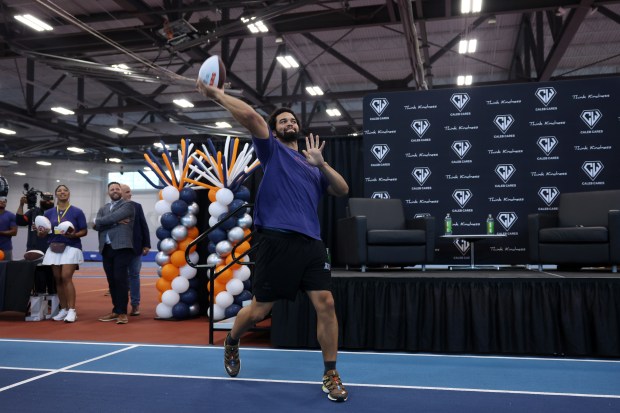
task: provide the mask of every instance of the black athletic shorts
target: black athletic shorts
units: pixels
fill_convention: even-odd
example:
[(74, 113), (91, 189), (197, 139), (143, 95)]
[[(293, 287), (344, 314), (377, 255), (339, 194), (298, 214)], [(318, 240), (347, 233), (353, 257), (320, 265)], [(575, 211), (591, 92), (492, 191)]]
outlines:
[(283, 232), (272, 230), (260, 229), (254, 238), (258, 241), (252, 287), (253, 293), (257, 302), (271, 302), (281, 299), (295, 300), (298, 290), (306, 291), (331, 290), (331, 272), (327, 257), (327, 253), (323, 241), (314, 239), (295, 232)]

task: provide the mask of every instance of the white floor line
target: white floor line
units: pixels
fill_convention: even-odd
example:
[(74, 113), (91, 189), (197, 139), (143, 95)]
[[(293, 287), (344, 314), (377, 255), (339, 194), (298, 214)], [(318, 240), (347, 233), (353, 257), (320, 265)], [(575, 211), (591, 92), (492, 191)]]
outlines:
[(53, 370), (47, 373), (43, 374), (15, 383), (11, 385), (0, 388), (0, 392), (3, 392), (12, 388), (17, 387), (30, 382), (35, 381), (40, 379), (60, 372), (64, 372), (72, 368), (101, 359), (102, 359), (134, 348), (138, 346), (130, 346), (93, 358), (58, 369)]

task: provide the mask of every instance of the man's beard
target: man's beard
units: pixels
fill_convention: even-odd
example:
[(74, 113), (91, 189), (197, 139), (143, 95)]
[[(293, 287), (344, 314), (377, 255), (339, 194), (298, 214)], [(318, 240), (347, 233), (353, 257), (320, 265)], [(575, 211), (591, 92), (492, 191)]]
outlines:
[(290, 143), (298, 140), (300, 135), (299, 134), (299, 133), (291, 129), (291, 130), (287, 131), (283, 133), (276, 131), (276, 137), (283, 142)]

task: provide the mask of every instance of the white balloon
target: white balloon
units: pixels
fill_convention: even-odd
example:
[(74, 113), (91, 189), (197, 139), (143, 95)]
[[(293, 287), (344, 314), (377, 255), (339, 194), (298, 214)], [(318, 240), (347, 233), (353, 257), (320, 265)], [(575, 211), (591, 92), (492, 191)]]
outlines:
[(233, 193), (230, 189), (226, 188), (220, 188), (216, 193), (215, 197), (217, 201), (218, 202), (226, 206), (230, 204), (234, 198), (234, 194)]
[(248, 267), (247, 265), (244, 265), (239, 268), (233, 271), (233, 279), (237, 279), (241, 281), (241, 282), (245, 281), (249, 279), (251, 275), (251, 271)]
[(157, 317), (166, 319), (167, 318), (171, 318), (172, 316), (172, 307), (171, 307), (167, 305), (162, 302), (157, 305), (156, 309), (156, 313)]
[(180, 298), (179, 293), (173, 290), (166, 290), (162, 295), (162, 303), (166, 304), (167, 306), (172, 307), (179, 302)]
[(162, 198), (170, 203), (171, 203), (179, 199), (179, 193), (178, 189), (172, 186), (168, 186), (162, 189)]
[(241, 241), (245, 236), (244, 230), (240, 227), (236, 226), (236, 227), (231, 228), (228, 232), (227, 236), (229, 241), (235, 244)]
[[(213, 321), (218, 321), (223, 319), (225, 315), (225, 309), (216, 304), (214, 306), (213, 317)], [(207, 315), (210, 317), (211, 316), (210, 311), (210, 307), (207, 311)]]
[(208, 223), (210, 228), (217, 224), (218, 220), (217, 217), (211, 216)]
[(223, 261), (221, 257), (216, 253), (211, 253), (207, 258), (207, 265), (216, 265), (214, 266), (220, 265)]
[(167, 201), (162, 199), (162, 200), (157, 201), (154, 207), (156, 213), (160, 215), (160, 216), (164, 214), (164, 213), (171, 212), (171, 204)]
[(193, 264), (197, 265), (199, 260), (199, 255), (197, 252), (193, 252), (189, 254), (189, 259)]
[(180, 268), (180, 276), (189, 280), (195, 277), (197, 273), (197, 269), (188, 265), (184, 265), (184, 266)]
[(239, 294), (243, 291), (244, 287), (243, 283), (241, 280), (233, 278), (226, 284), (226, 289), (231, 295), (235, 296)]
[(183, 277), (179, 276), (178, 276), (176, 277), (175, 277), (171, 284), (173, 290), (179, 294), (183, 293), (188, 290), (189, 286), (189, 280)]
[(216, 304), (224, 309), (231, 305), (234, 301), (234, 297), (227, 291), (223, 291), (219, 293), (218, 293), (216, 297), (215, 298), (215, 302)]
[(208, 211), (211, 216), (218, 217), (223, 214), (228, 212), (228, 207), (225, 205), (218, 202), (214, 202), (209, 205), (208, 210)]

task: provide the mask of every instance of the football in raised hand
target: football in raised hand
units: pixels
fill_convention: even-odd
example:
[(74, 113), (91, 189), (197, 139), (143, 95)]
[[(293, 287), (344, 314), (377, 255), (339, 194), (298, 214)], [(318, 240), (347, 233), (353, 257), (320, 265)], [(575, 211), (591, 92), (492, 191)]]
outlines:
[(202, 82), (209, 86), (213, 86), (221, 89), (225, 83), (226, 77), (226, 70), (223, 62), (219, 56), (213, 55), (204, 61), (199, 71), (199, 77)]

